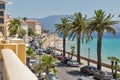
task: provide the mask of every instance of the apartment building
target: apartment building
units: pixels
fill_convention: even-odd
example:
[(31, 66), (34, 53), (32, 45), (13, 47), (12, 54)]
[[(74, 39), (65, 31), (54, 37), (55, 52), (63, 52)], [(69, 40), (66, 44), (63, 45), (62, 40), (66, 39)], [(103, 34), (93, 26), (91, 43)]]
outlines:
[(33, 31), (34, 33), (35, 31), (35, 34), (41, 35), (41, 28), (40, 23), (36, 20), (28, 20), (26, 21), (29, 29), (30, 27)]
[(3, 0), (0, 0), (0, 33), (1, 31), (3, 35), (6, 36), (6, 31), (5, 18), (5, 4), (8, 3)]

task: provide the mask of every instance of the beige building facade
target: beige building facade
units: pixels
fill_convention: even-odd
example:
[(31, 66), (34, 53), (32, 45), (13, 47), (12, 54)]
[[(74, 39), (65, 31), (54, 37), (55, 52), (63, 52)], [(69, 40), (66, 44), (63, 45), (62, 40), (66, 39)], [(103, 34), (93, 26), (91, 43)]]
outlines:
[(5, 37), (6, 35), (6, 31), (5, 18), (5, 4), (8, 3), (3, 0), (0, 0), (0, 31)]
[(31, 28), (35, 34), (40, 35), (41, 35), (41, 28), (40, 23), (36, 20), (28, 20), (26, 21), (29, 29), (30, 28)]

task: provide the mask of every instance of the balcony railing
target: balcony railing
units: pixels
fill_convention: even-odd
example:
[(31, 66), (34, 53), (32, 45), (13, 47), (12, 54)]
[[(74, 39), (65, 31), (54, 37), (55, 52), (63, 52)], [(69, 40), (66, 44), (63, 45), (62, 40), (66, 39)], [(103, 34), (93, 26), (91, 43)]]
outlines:
[(1, 52), (3, 60), (2, 64), (3, 62), (2, 77), (3, 79), (1, 80), (37, 80), (37, 77), (30, 71), (28, 67), (21, 62), (21, 61), (11, 49), (2, 49)]

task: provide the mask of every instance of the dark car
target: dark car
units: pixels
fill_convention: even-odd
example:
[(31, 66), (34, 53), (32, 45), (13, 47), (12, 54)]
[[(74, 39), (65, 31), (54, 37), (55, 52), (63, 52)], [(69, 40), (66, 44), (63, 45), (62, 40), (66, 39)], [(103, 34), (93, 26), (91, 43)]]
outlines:
[(61, 59), (61, 63), (62, 63), (66, 64), (68, 60), (72, 59), (68, 57), (64, 57)]
[(49, 48), (48, 49), (47, 48), (45, 52), (46, 54), (50, 54), (54, 51), (53, 50)]
[(80, 71), (89, 75), (93, 75), (94, 74), (98, 71), (96, 67), (92, 66), (85, 66), (81, 68)]
[(100, 79), (105, 80), (109, 80), (113, 79), (112, 73), (105, 71), (98, 71), (98, 73), (97, 71), (95, 75), (94, 73), (94, 78), (98, 79), (102, 80)]

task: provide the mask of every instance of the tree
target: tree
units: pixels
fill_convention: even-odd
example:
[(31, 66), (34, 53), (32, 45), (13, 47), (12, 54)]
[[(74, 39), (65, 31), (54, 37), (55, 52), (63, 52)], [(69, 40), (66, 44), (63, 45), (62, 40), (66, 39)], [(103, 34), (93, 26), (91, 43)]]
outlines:
[(114, 71), (113, 67), (116, 60), (116, 57), (113, 57), (111, 56), (106, 58), (109, 58), (107, 59), (111, 61), (111, 65), (112, 75), (114, 73), (113, 69)]
[(14, 18), (16, 19), (11, 20), (9, 26), (8, 24), (9, 28), (8, 29), (10, 33), (10, 36), (18, 34), (18, 37), (21, 38), (24, 36), (25, 36), (25, 30), (23, 28), (22, 30), (21, 23), (20, 19)]
[(30, 46), (29, 46), (26, 51), (27, 56), (27, 60), (26, 64), (29, 68), (30, 66), (29, 64), (30, 58), (35, 58), (35, 54), (33, 54), (34, 51), (32, 47)]
[(38, 64), (37, 66), (37, 70), (38, 72), (42, 72), (42, 70), (45, 70), (46, 72), (45, 80), (49, 80), (48, 77), (50, 71), (52, 71), (55, 75), (57, 72), (58, 71), (54, 68), (52, 68), (56, 66), (55, 65), (56, 59), (49, 55), (42, 55), (41, 58), (42, 63)]
[(32, 36), (35, 35), (35, 34), (31, 28), (28, 28), (28, 36)]
[(83, 17), (81, 13), (79, 11), (78, 13), (74, 13), (76, 14), (71, 15), (70, 20), (72, 25), (70, 29), (70, 33), (69, 31), (70, 35), (69, 39), (70, 38), (71, 39), (72, 37), (72, 41), (77, 35), (77, 59), (78, 63), (82, 63), (80, 61), (80, 46), (81, 42), (82, 32), (87, 25), (86, 24), (86, 17)]
[(28, 17), (23, 17), (23, 19), (26, 23), (27, 18)]
[(71, 60), (73, 57), (74, 52), (75, 54), (75, 46), (71, 46)]
[(56, 32), (63, 34), (63, 56), (65, 56), (66, 47), (65, 49), (66, 43), (66, 37), (68, 33), (69, 28), (68, 30), (69, 26), (70, 28), (70, 23), (68, 23), (68, 19), (66, 18), (61, 18), (61, 24), (55, 24), (56, 28)]
[(95, 12), (95, 16), (92, 17), (88, 23), (88, 25), (85, 30), (85, 32), (91, 36), (93, 32), (97, 32), (97, 69), (100, 70), (101, 70), (101, 54), (102, 40), (103, 35), (104, 31), (105, 31), (114, 35), (116, 34), (116, 32), (114, 28), (112, 26), (115, 24), (117, 24), (117, 21), (113, 21), (111, 20), (113, 17), (114, 16), (110, 14), (108, 15), (105, 14), (105, 11), (103, 11), (100, 9), (101, 10), (96, 10)]

